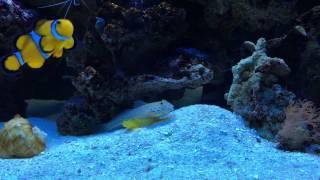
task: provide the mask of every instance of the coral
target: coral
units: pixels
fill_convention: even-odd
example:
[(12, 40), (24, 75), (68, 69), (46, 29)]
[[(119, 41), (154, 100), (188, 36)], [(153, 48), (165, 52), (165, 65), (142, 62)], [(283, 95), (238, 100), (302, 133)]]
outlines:
[[(298, 0), (285, 1), (271, 0), (266, 1), (260, 0), (168, 0), (178, 7), (183, 7), (187, 13), (186, 19), (188, 26), (184, 41), (201, 50), (210, 54), (209, 62), (215, 67), (223, 67), (215, 70), (215, 81), (204, 86), (204, 99), (206, 103), (211, 103), (226, 107), (223, 95), (228, 89), (232, 80), (232, 74), (226, 70), (235, 64), (238, 59), (244, 58), (252, 54), (244, 54), (242, 50), (241, 43), (246, 40), (254, 41), (261, 36), (268, 38), (273, 37), (277, 37), (286, 33), (292, 28), (296, 18), (302, 12), (297, 12), (297, 8), (306, 8), (305, 5), (311, 3), (309, 2)], [(300, 51), (286, 51), (292, 54)], [(274, 56), (268, 53), (272, 57), (280, 57), (278, 56)], [(288, 59), (281, 57), (283, 59)]]
[(292, 150), (304, 150), (305, 147), (311, 144), (320, 144), (320, 122), (319, 109), (316, 108), (311, 101), (305, 101), (299, 101), (290, 103), (286, 110), (286, 119), (285, 119), (281, 129), (278, 134), (278, 138), (280, 145), (280, 147), (285, 149)]
[(275, 38), (268, 40), (268, 45), (267, 50), (269, 55), (279, 57), (285, 59), (291, 70), (291, 73), (288, 79), (287, 83), (290, 89), (295, 90), (293, 89), (298, 88), (300, 87), (296, 87), (297, 79), (301, 78), (301, 73), (297, 73), (299, 66), (301, 62), (301, 52), (303, 52), (305, 48), (306, 43), (308, 39), (308, 34), (303, 26), (299, 25), (296, 25), (285, 35), (281, 37)]
[[(157, 100), (157, 96), (168, 90), (174, 90), (188, 88), (195, 88), (207, 83), (213, 78), (213, 72), (206, 66), (195, 60), (178, 58), (176, 59), (171, 59), (169, 64), (162, 64), (159, 68), (157, 73), (151, 74), (141, 74), (134, 76), (119, 76), (105, 77), (98, 71), (92, 67), (88, 67), (75, 78), (74, 77), (73, 83), (79, 94), (84, 98), (82, 102), (77, 102), (77, 105), (71, 105), (75, 102), (68, 103), (60, 117), (57, 121), (59, 132), (63, 134), (80, 135), (85, 132), (91, 132), (104, 120), (108, 120), (114, 116), (122, 107), (132, 104), (132, 102), (138, 99), (142, 99)], [(86, 131), (74, 127), (88, 127), (90, 128)]]
[(280, 57), (286, 60), (292, 71), (287, 83), (288, 87), (299, 96), (303, 99), (309, 99), (313, 101), (316, 105), (320, 104), (319, 92), (320, 88), (320, 79), (319, 81), (320, 71), (320, 55), (319, 51), (320, 41), (320, 22), (319, 24), (320, 16), (320, 6), (316, 6), (299, 16), (296, 21), (296, 25), (285, 35), (281, 37), (269, 40), (268, 47), (268, 54), (274, 56)]
[(84, 101), (86, 99), (79, 97), (75, 97), (70, 100), (67, 103), (64, 108), (64, 110), (63, 115), (59, 116), (58, 120), (57, 121), (57, 125), (59, 133), (63, 135), (85, 135), (93, 133), (101, 122), (101, 119), (96, 119), (93, 111), (89, 106), (88, 102)]
[(32, 127), (28, 120), (23, 118), (17, 114), (13, 119), (8, 122), (4, 123), (4, 128), (0, 132), (0, 157), (9, 158), (14, 157), (23, 158), (32, 157), (40, 153), (45, 150), (45, 138), (46, 134), (36, 127)]
[[(114, 67), (113, 70), (121, 69), (124, 74), (134, 74), (149, 71), (155, 66), (154, 62), (166, 58), (165, 54), (170, 50), (169, 47), (176, 42), (186, 29), (185, 20), (185, 10), (177, 8), (168, 3), (160, 3), (150, 7), (141, 9), (119, 5), (118, 2), (113, 3), (109, 1), (105, 0), (98, 10), (97, 16), (106, 22), (102, 32), (99, 34), (96, 29), (89, 29), (85, 36), (84, 43), (86, 48), (82, 49), (87, 52), (84, 56), (87, 56), (87, 60), (84, 64), (92, 66), (99, 71), (107, 69), (108, 72), (110, 67)], [(76, 57), (69, 60), (69, 64), (77, 70), (76, 66), (80, 63)]]
[(229, 91), (225, 96), (226, 99), (232, 110), (242, 116), (254, 127), (258, 129), (261, 135), (270, 139), (273, 139), (276, 134), (279, 130), (281, 124), (285, 118), (285, 114), (284, 109), (295, 96), (295, 95), (285, 89), (279, 84), (280, 80), (285, 78), (289, 74), (290, 70), (289, 68), (283, 60), (279, 58), (274, 58), (268, 57), (266, 53), (267, 42), (264, 38), (260, 38), (254, 48), (253, 55), (241, 60), (237, 65), (232, 67), (233, 81)]
[[(174, 7), (171, 3), (154, 1), (145, 2), (137, 7), (130, 2), (126, 1), (114, 1), (104, 0), (98, 10), (97, 15), (104, 28), (89, 28), (85, 36), (82, 48), (68, 59), (68, 65), (78, 72), (78, 76), (73, 79), (73, 84), (77, 91), (74, 95), (83, 97), (84, 101), (76, 105), (73, 103), (66, 105), (63, 112), (57, 122), (59, 132), (63, 134), (77, 135), (86, 134), (93, 131), (104, 121), (108, 121), (118, 112), (124, 107), (129, 107), (136, 99), (143, 99), (153, 101), (159, 100), (159, 95), (169, 90), (180, 90), (188, 87), (195, 88), (209, 82), (213, 76), (213, 72), (208, 68), (207, 63), (195, 60), (179, 58), (172, 58), (168, 59), (169, 48), (176, 43), (186, 29), (185, 18), (186, 15), (184, 9)], [(80, 118), (85, 116), (84, 120)]]

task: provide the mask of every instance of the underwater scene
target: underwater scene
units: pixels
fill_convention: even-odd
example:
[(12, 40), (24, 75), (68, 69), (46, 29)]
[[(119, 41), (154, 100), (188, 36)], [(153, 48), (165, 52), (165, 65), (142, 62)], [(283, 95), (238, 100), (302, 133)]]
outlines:
[(71, 180), (75, 179), (106, 180), (184, 179), (209, 180), (221, 179), (260, 180), (276, 179), (283, 180), (320, 180), (320, 0), (0, 0), (0, 180)]

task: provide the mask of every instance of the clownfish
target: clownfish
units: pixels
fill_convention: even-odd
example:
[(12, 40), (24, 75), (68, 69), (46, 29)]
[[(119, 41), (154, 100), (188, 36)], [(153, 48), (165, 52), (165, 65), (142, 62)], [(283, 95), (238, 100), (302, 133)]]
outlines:
[(56, 58), (62, 57), (63, 53), (63, 49), (69, 49), (73, 48), (75, 43), (73, 37), (74, 27), (71, 21), (67, 19), (58, 19), (56, 20), (41, 20), (37, 22), (34, 31), (31, 31), (30, 33), (19, 36), (16, 42), (17, 51), (11, 55), (4, 58), (1, 63), (4, 70), (8, 72), (16, 72), (25, 64), (29, 66), (30, 68), (37, 69), (42, 67), (47, 59), (51, 57)]

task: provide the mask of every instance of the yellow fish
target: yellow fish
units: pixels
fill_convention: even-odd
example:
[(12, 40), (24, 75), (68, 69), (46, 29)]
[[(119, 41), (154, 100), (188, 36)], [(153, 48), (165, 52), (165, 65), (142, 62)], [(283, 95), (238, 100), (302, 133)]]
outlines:
[(37, 69), (42, 67), (47, 59), (51, 57), (58, 58), (62, 57), (63, 53), (63, 49), (71, 49), (74, 45), (74, 38), (72, 37), (74, 30), (73, 24), (67, 19), (59, 19), (55, 20), (41, 20), (37, 22), (35, 30), (27, 34), (22, 35), (18, 38), (16, 42), (17, 52), (13, 53), (13, 55), (6, 57), (2, 62), (2, 66), (4, 70), (11, 72), (15, 72), (19, 70), (21, 66), (27, 64), (31, 68)]
[(165, 117), (157, 115), (149, 115), (151, 116), (140, 118), (134, 118), (123, 121), (122, 126), (128, 129), (129, 130), (136, 130), (136, 129), (152, 125), (156, 123), (162, 122), (168, 120), (169, 118), (170, 117)]

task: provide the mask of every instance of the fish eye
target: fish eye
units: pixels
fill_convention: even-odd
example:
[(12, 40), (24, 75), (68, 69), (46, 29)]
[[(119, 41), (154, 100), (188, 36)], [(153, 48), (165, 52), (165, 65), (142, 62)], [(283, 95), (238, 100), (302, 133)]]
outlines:
[(57, 24), (61, 24), (61, 21), (57, 21)]

